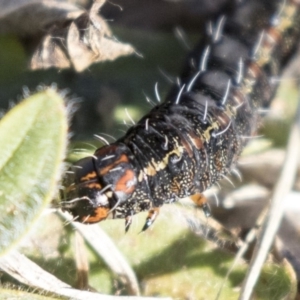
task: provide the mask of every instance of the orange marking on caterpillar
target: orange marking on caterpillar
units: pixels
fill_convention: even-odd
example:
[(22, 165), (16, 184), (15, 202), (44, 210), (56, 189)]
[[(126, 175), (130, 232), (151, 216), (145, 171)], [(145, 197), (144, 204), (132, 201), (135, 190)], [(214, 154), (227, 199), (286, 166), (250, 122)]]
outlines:
[(207, 217), (211, 216), (211, 212), (209, 206), (208, 206), (206, 197), (202, 194), (201, 193), (197, 193), (188, 197), (197, 205), (195, 206), (202, 208), (203, 211), (206, 217)]
[(253, 62), (249, 65), (248, 69), (248, 73), (247, 71), (249, 78), (253, 79), (257, 79), (260, 75), (261, 77), (262, 72), (261, 67), (256, 63), (258, 62)]
[(188, 136), (190, 140), (196, 148), (198, 150), (202, 148), (203, 147), (203, 143), (201, 139), (195, 134), (193, 132), (189, 132), (191, 133), (188, 133)]
[(193, 157), (194, 153), (193, 155), (193, 150), (191, 146), (186, 140), (184, 137), (181, 137), (181, 138), (180, 142), (181, 141), (184, 148), (187, 152), (189, 157)]
[(233, 91), (233, 97), (232, 97), (237, 107), (239, 107), (248, 101), (246, 100), (244, 95), (241, 91), (236, 89), (236, 90)]
[(87, 175), (80, 178), (80, 181), (88, 181), (97, 177), (97, 175), (95, 171), (92, 172), (87, 174)]
[(114, 152), (117, 148), (117, 146), (115, 145), (109, 145), (111, 146), (107, 147), (98, 148), (94, 154), (95, 156), (104, 157), (107, 155), (109, 155)]
[(109, 171), (115, 167), (119, 164), (121, 163), (125, 163), (129, 162), (127, 155), (123, 154), (122, 154), (119, 159), (118, 159), (111, 164), (106, 167), (102, 169), (101, 168), (100, 175), (102, 176), (109, 172)]
[(115, 188), (116, 191), (122, 191), (122, 192), (130, 194), (131, 193), (135, 190), (135, 173), (131, 170), (127, 169), (124, 174), (117, 182)]
[(207, 203), (207, 199), (206, 198), (203, 194), (198, 193), (190, 196), (189, 197), (197, 206), (201, 207), (205, 204)]
[(216, 116), (217, 121), (220, 123), (220, 128), (223, 129), (227, 127), (231, 120), (231, 119), (227, 114), (223, 113), (220, 113), (217, 115)]
[(102, 187), (100, 184), (95, 182), (96, 183), (93, 182), (91, 183), (89, 183), (85, 186), (92, 189), (101, 189)]
[(108, 213), (110, 209), (105, 207), (99, 207), (95, 209), (93, 215), (89, 216), (81, 217), (81, 222), (88, 223), (96, 223), (101, 221), (107, 218), (108, 217)]

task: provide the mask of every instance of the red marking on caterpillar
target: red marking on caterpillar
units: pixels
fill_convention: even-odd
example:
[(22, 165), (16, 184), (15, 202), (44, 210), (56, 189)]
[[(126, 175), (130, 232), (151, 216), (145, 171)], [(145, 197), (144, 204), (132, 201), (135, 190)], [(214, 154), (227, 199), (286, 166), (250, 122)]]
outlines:
[[(249, 0), (238, 2), (226, 15), (221, 15), (188, 58), (188, 62), (180, 79), (181, 83), (173, 88), (165, 101), (154, 108), (136, 124), (129, 129), (125, 135), (114, 143), (97, 150), (93, 156), (80, 160), (72, 166), (64, 181), (66, 198), (62, 203), (62, 208), (68, 211), (79, 221), (89, 223), (103, 220), (110, 215), (114, 218), (125, 218), (125, 226), (127, 231), (132, 221), (132, 216), (141, 211), (150, 210), (143, 231), (152, 224), (158, 214), (159, 207), (166, 203), (170, 203), (189, 195), (193, 201), (204, 208), (205, 214), (209, 216), (209, 210), (201, 193), (227, 174), (234, 166), (246, 142), (244, 137), (252, 136), (256, 129), (259, 114), (258, 109), (269, 104), (276, 89), (276, 85), (268, 80), (278, 76), (294, 51), (300, 34), (300, 16), (298, 4), (292, 0), (288, 1)], [(157, 84), (155, 89), (158, 100), (160, 100)]]

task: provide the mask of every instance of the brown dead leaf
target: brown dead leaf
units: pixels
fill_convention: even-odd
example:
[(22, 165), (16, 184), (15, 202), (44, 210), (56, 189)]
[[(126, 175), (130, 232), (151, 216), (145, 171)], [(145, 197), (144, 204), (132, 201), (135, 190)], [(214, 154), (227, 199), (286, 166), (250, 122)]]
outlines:
[(120, 56), (132, 54), (135, 50), (130, 45), (121, 43), (115, 40), (107, 24), (98, 14), (100, 7), (104, 4), (105, 0), (96, 0), (92, 6), (90, 12), (83, 12), (66, 26), (61, 28), (54, 27), (43, 40), (41, 44), (34, 54), (30, 64), (30, 69), (45, 69), (50, 67), (65, 68), (72, 65), (77, 72), (81, 72), (93, 63), (108, 60), (113, 60)]
[(54, 38), (49, 35), (44, 38), (42, 47), (39, 47), (32, 56), (30, 68), (34, 70), (34, 69), (38, 69), (42, 68), (45, 69), (52, 67), (61, 68), (68, 68), (72, 66), (66, 54), (62, 49), (61, 40)]
[(21, 36), (29, 36), (41, 34), (50, 26), (54, 24), (59, 24), (74, 19), (84, 12), (83, 10), (74, 4), (67, 1), (55, 0), (0, 0), (0, 34), (12, 33)]

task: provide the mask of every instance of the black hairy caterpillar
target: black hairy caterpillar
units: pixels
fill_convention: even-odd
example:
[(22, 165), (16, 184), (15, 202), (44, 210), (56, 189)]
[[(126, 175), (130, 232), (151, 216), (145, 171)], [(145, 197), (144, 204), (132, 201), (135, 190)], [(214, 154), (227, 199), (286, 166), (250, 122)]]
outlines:
[(267, 106), (272, 98), (276, 89), (276, 84), (270, 79), (278, 76), (294, 51), (300, 34), (300, 21), (299, 4), (292, 0), (285, 1), (251, 0), (247, 1), (236, 1), (225, 15), (221, 15), (214, 24), (210, 23), (206, 34), (196, 48), (190, 55), (180, 81), (171, 91), (165, 102), (155, 107), (122, 137), (114, 143), (96, 150), (93, 156), (82, 159), (72, 166), (64, 182), (66, 198), (62, 203), (63, 209), (69, 211), (79, 222), (90, 223), (98, 222), (110, 216), (114, 218), (125, 218), (125, 226), (128, 231), (134, 214), (146, 210), (150, 210), (143, 229), (147, 229), (155, 220), (160, 206), (188, 196), (209, 215), (209, 210), (201, 193), (227, 174), (236, 162), (247, 140), (255, 131), (259, 117), (258, 109), (262, 106)]

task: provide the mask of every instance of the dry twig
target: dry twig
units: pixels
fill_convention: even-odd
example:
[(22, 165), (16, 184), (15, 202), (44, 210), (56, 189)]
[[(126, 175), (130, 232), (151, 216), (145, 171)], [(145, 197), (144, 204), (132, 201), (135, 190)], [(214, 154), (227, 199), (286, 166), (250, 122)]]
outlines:
[(288, 143), (285, 162), (279, 179), (277, 184), (275, 187), (270, 207), (256, 244), (253, 257), (250, 263), (250, 266), (241, 291), (239, 299), (242, 300), (247, 300), (251, 297), (253, 290), (258, 278), (263, 264), (266, 258), (275, 236), (280, 225), (284, 210), (284, 199), (285, 197), (291, 189), (294, 181), (297, 169), (297, 163), (295, 163), (300, 153), (300, 100), (299, 98), (297, 110), (293, 124), (291, 128), (291, 132)]
[[(114, 296), (102, 295), (98, 293), (94, 293), (85, 291), (81, 291), (73, 288), (67, 284), (61, 281), (51, 274), (47, 272), (23, 255), (16, 251), (12, 251), (0, 259), (0, 269), (8, 274), (17, 280), (27, 285), (48, 291), (54, 293), (58, 295), (69, 297), (70, 299), (87, 300), (156, 300), (159, 298), (150, 297), (136, 297), (128, 296), (120, 297)], [(162, 300), (171, 300), (171, 298), (160, 298)]]
[(101, 257), (110, 269), (119, 279), (123, 279), (124, 284), (127, 288), (128, 293), (132, 295), (139, 295), (139, 288), (137, 279), (134, 272), (127, 262), (123, 255), (122, 255), (113, 242), (101, 228), (97, 225), (89, 225), (83, 224), (76, 222), (72, 222), (70, 217), (66, 214), (59, 212), (59, 215), (69, 222), (84, 238), (96, 253), (100, 257)]

